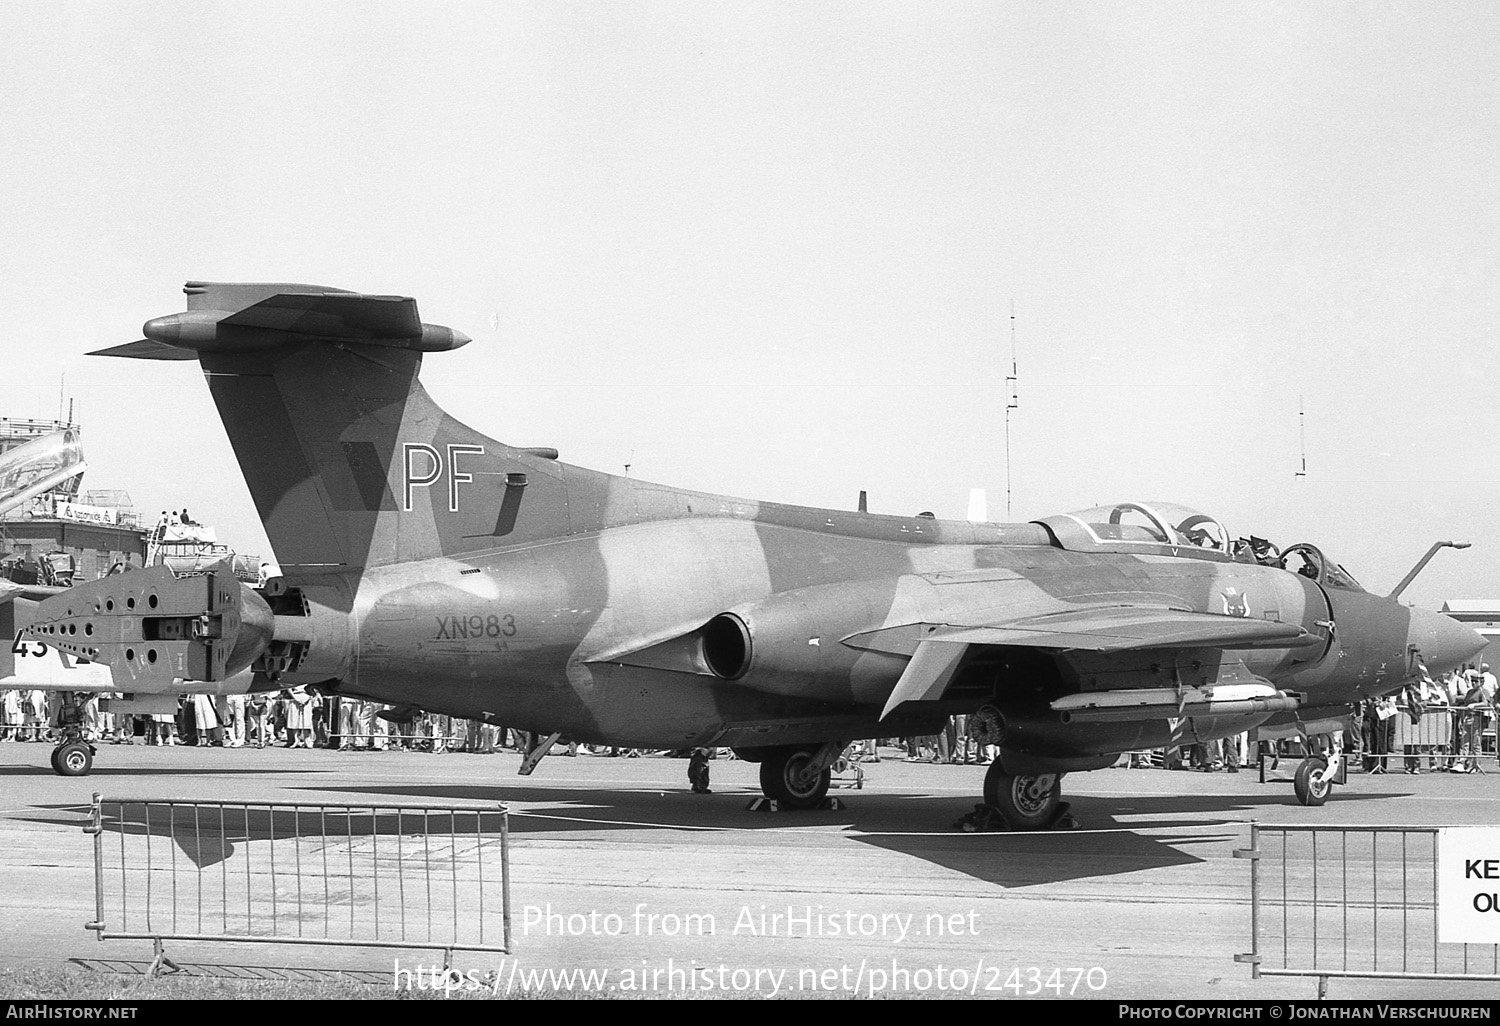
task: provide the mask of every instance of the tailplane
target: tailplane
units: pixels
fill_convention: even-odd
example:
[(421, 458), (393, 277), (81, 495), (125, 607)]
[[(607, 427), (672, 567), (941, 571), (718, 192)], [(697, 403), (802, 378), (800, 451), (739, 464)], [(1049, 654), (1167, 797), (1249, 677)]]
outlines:
[(199, 360), (279, 564), (287, 575), (346, 570), (479, 550), (518, 541), (567, 533), (567, 506), (562, 467), (546, 458), (556, 453), (513, 448), (487, 438), (450, 417), (432, 402), (417, 379), (423, 353), (456, 349), (470, 340), (459, 331), (421, 322), (413, 298), (367, 295), (306, 285), (189, 282), (187, 312), (153, 319), (143, 329), (146, 339), (90, 354), (138, 358)]

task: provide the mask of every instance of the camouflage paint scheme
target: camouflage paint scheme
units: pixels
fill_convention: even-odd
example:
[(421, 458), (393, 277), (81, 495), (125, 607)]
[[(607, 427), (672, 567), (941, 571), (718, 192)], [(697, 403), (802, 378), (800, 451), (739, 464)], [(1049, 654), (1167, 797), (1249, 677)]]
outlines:
[[(698, 493), (566, 465), (549, 452), (506, 445), (456, 422), (433, 403), (417, 379), (423, 354), (467, 343), (457, 331), (420, 323), (412, 299), (365, 296), (305, 285), (188, 283), (188, 312), (147, 322), (145, 340), (105, 351), (108, 355), (199, 360), (284, 575), (263, 596), (274, 617), (273, 637), (254, 663), (264, 688), (306, 682), (336, 692), (596, 742), (646, 747), (816, 745), (865, 737), (934, 732), (948, 715), (988, 708), (1001, 721), (1003, 757), (1021, 772), (1056, 772), (1100, 766), (1121, 750), (1230, 735), (1294, 709), (1333, 708), (1395, 688), (1414, 674), (1418, 650), (1432, 669), (1459, 662), (1480, 647), (1478, 636), (1447, 618), (1370, 595), (1337, 573), (1320, 584), (1284, 569), (1233, 559), (1229, 552), (1062, 516), (1025, 524), (970, 523), (808, 508)], [(1254, 682), (1271, 685), (1278, 697), (1228, 714), (1080, 722), (1050, 707), (1062, 695), (1125, 689), (1175, 689)]]

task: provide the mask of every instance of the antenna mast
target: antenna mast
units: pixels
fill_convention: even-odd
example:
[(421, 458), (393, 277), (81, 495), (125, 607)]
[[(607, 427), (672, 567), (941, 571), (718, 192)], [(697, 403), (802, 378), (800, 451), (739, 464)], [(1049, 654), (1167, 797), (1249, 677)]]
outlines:
[(1018, 408), (1016, 341), (1016, 321), (1014, 309), (1014, 299), (1010, 305), (1011, 370), (1006, 379), (1007, 399), (1005, 411), (1005, 454), (1006, 476), (1006, 519), (1010, 521), (1012, 492), (1011, 479), (1011, 458), (1010, 429), (1012, 412)]
[(1305, 478), (1307, 474), (1305, 433), (1305, 406), (1303, 397), (1299, 396), (1299, 429), (1301, 456), (1300, 469), (1294, 473), (1294, 478)]

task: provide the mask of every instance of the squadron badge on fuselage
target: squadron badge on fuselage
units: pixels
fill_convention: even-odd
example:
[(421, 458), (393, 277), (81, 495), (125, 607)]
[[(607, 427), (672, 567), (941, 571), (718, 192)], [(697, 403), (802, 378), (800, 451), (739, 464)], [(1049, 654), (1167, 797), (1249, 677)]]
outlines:
[(1223, 602), (1223, 611), (1225, 615), (1240, 617), (1248, 617), (1249, 613), (1247, 595), (1241, 592), (1236, 588), (1231, 586), (1225, 589), (1221, 594)]

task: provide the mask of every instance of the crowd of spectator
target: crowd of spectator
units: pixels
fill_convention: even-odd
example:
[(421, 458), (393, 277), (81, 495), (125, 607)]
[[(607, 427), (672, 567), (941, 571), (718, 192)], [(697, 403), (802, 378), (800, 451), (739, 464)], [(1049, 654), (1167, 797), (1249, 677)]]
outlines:
[[(188, 695), (178, 700), (176, 712), (145, 716), (102, 711), (97, 696), (87, 696), (82, 707), (85, 737), (96, 743), (238, 747), (317, 748), (362, 751), (405, 750), (491, 754), (503, 750), (530, 752), (540, 739), (531, 733), (479, 721), (413, 711), (406, 716), (375, 703), (316, 695), (300, 688), (274, 693), (224, 696)], [(1496, 678), (1484, 664), (1434, 679), (1425, 674), (1399, 692), (1360, 703), (1342, 742), (1352, 766), (1376, 774), (1394, 771), (1396, 758), (1406, 774), (1420, 774), (1424, 761), (1429, 771), (1476, 772), (1495, 718)], [(996, 757), (995, 746), (983, 743), (978, 717), (951, 716), (943, 729), (935, 735), (856, 741), (847, 754), (850, 761), (880, 761), (880, 747), (894, 748), (910, 762), (987, 765)], [(1119, 765), (1236, 773), (1262, 750), (1274, 759), (1285, 753), (1286, 742), (1261, 741), (1252, 732), (1219, 740), (1126, 753)], [(41, 690), (0, 690), (0, 742), (55, 740), (59, 695)], [(564, 755), (640, 756), (643, 750), (563, 742), (556, 751)], [(1327, 751), (1328, 737), (1299, 742), (1305, 748)]]
[[(1357, 703), (1349, 728), (1340, 739), (1351, 769), (1376, 774), (1395, 772), (1418, 775), (1424, 762), (1428, 771), (1477, 773), (1481, 756), (1493, 757), (1496, 751), (1486, 742), (1494, 737), (1496, 680), (1488, 665), (1467, 666), (1436, 679), (1425, 673), (1398, 692)], [(1186, 746), (1128, 753), (1129, 766), (1159, 765), (1171, 769), (1236, 772), (1262, 752), (1274, 761), (1284, 755), (1327, 754), (1334, 739), (1326, 735), (1292, 741), (1261, 740), (1255, 730), (1229, 738)]]
[(1436, 680), (1426, 673), (1397, 693), (1362, 702), (1345, 746), (1357, 754), (1362, 769), (1375, 774), (1393, 772), (1395, 756), (1401, 756), (1401, 771), (1412, 776), (1421, 773), (1424, 760), (1428, 769), (1462, 773), (1479, 773), (1479, 759), (1486, 754), (1485, 738), (1494, 736), (1496, 680), (1487, 663), (1456, 670)]
[[(523, 748), (530, 745), (530, 735), (471, 720), (413, 712), (406, 720), (379, 716), (386, 707), (374, 703), (314, 695), (300, 688), (281, 692), (231, 696), (189, 695), (177, 700), (175, 712), (140, 715), (103, 711), (96, 695), (85, 697), (82, 707), (84, 738), (96, 743), (176, 746), (321, 748), (347, 750), (419, 750), (431, 752), (463, 751), (491, 753), (505, 746)], [(39, 691), (0, 691), (0, 741), (53, 741), (59, 706), (58, 694)]]

